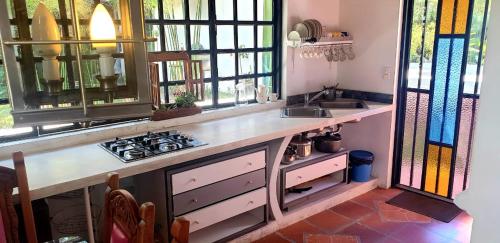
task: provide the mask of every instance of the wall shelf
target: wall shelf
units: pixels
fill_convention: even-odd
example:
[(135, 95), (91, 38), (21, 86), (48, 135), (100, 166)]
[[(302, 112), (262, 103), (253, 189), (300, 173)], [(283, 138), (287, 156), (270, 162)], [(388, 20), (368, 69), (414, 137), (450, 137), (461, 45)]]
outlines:
[(320, 39), (322, 40), (313, 43), (311, 42), (302, 42), (299, 47), (310, 47), (329, 46), (348, 45), (351, 45), (355, 42), (351, 39), (339, 40), (323, 39)]

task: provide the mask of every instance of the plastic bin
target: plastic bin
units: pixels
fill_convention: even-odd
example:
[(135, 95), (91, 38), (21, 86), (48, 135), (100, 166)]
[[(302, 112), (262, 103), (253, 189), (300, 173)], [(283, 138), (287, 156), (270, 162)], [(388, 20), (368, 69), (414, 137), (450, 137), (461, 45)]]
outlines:
[(374, 160), (374, 156), (372, 152), (360, 150), (356, 150), (349, 153), (349, 157), (351, 169), (351, 180), (358, 182), (365, 182), (369, 181), (371, 176), (372, 166)]

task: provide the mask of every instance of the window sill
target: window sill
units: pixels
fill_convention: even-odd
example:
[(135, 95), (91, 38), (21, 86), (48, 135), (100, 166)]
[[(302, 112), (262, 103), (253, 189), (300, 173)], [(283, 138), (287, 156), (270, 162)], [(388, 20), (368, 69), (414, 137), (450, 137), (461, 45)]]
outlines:
[(287, 103), (283, 100), (274, 103), (258, 104), (250, 104), (245, 106), (231, 107), (214, 110), (205, 111), (200, 114), (161, 121), (137, 121), (115, 125), (104, 127), (94, 128), (78, 131), (59, 134), (38, 138), (28, 139), (0, 144), (0, 160), (9, 159), (12, 153), (20, 150), (26, 154), (31, 154), (86, 144), (96, 143), (100, 141), (108, 140), (117, 137), (125, 137), (157, 130), (167, 130), (172, 127), (231, 117), (283, 107)]

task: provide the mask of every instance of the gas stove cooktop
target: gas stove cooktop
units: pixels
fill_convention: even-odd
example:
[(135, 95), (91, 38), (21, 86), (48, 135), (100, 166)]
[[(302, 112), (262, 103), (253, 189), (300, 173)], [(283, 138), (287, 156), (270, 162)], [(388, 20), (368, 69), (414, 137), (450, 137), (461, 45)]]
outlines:
[(102, 143), (100, 146), (117, 157), (124, 162), (127, 163), (177, 151), (196, 147), (208, 144), (203, 142), (202, 142), (188, 135), (182, 134), (175, 131), (166, 131), (164, 132), (159, 132), (155, 133), (149, 132), (145, 135), (127, 138), (116, 138), (115, 140)]

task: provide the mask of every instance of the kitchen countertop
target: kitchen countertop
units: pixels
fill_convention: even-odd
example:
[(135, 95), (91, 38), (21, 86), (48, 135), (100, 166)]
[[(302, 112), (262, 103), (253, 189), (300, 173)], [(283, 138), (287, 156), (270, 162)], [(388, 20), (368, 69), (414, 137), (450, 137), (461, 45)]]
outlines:
[[(280, 118), (280, 109), (273, 109), (266, 111), (209, 121), (178, 126), (166, 127), (161, 130), (175, 130), (192, 135), (198, 139), (208, 143), (208, 145), (154, 157), (130, 163), (124, 163), (94, 143), (30, 155), (25, 157), (31, 197), (34, 200), (98, 184), (104, 183), (107, 172), (118, 172), (121, 178), (148, 172), (184, 162), (231, 150), (242, 147), (265, 142), (304, 131), (359, 119), (393, 110), (393, 105), (373, 102), (366, 102), (369, 108), (361, 110), (343, 110), (335, 109), (331, 111), (333, 118)], [(11, 159), (0, 161), (0, 166), (14, 168)]]

